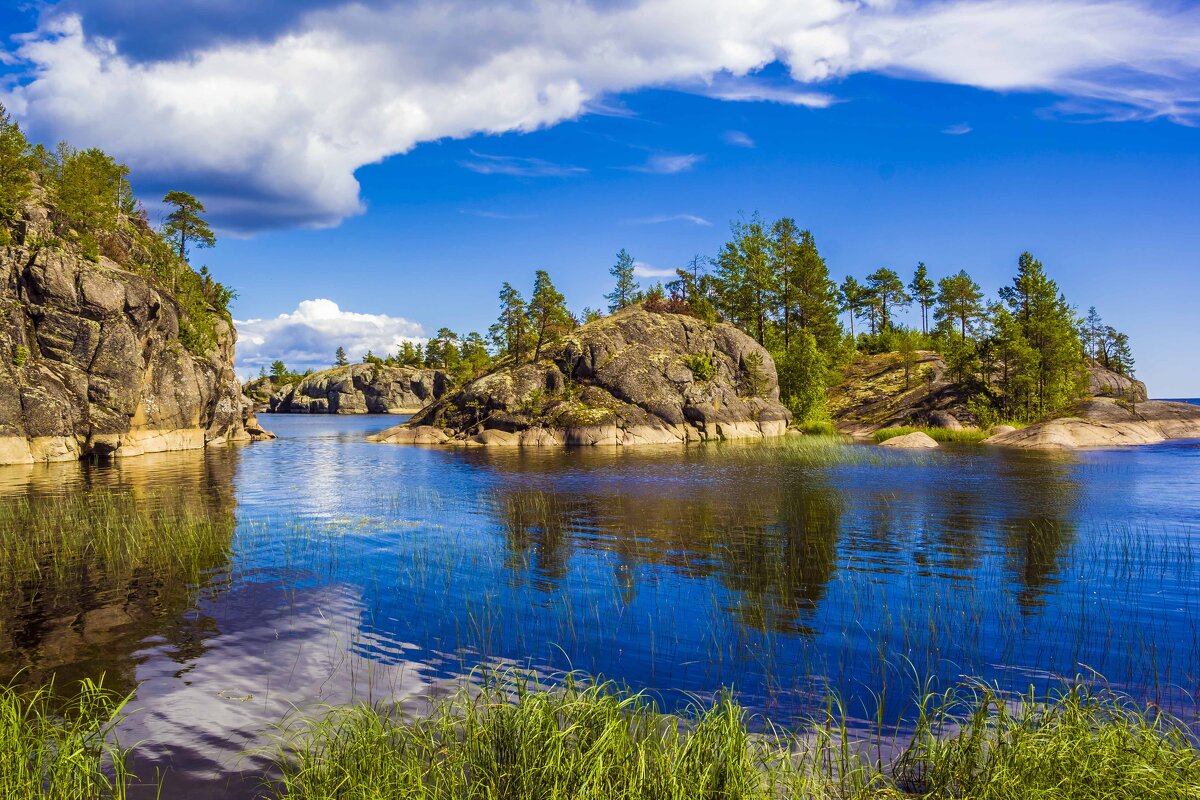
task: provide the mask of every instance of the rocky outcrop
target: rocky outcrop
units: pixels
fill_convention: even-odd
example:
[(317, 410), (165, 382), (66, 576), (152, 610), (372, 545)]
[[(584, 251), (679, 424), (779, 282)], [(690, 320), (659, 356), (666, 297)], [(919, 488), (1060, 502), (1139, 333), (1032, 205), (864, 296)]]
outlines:
[(1105, 368), (1098, 362), (1091, 360), (1087, 366), (1088, 376), (1089, 392), (1091, 396), (1121, 399), (1134, 403), (1140, 403), (1148, 400), (1147, 388), (1143, 382), (1128, 377)]
[(687, 315), (651, 312), (635, 307), (585, 325), (548, 348), (539, 362), (501, 368), (469, 383), (418, 413), (411, 421), (371, 438), (386, 443), (532, 446), (626, 445), (783, 436), (791, 415), (780, 402), (775, 365), (766, 350), (731, 324), (710, 324)]
[(71, 460), (90, 454), (123, 457), (149, 452), (200, 448), (211, 444), (271, 436), (256, 425), (250, 405), (241, 394), (233, 370), (236, 334), (228, 320), (215, 315), (215, 346), (201, 357), (186, 350), (180, 339), (181, 307), (155, 280), (127, 271), (103, 256), (95, 264), (63, 248), (0, 247), (0, 464)]
[(996, 434), (985, 440), (984, 444), (1029, 449), (1057, 449), (1102, 448), (1152, 444), (1174, 439), (1200, 438), (1200, 406), (1177, 402), (1153, 401), (1134, 403), (1103, 397), (1097, 397), (1080, 403), (1071, 416), (1059, 418)]
[(828, 407), (833, 421), (842, 432), (866, 437), (878, 429), (892, 427), (935, 427), (953, 429), (977, 425), (977, 421), (967, 408), (965, 399), (947, 373), (945, 364), (940, 355), (931, 351), (917, 351), (906, 366), (904, 357), (898, 352), (861, 356), (846, 368), (841, 381), (828, 392)]
[(274, 413), (319, 413), (342, 414), (385, 413), (414, 413), (446, 394), (452, 386), (449, 376), (442, 370), (360, 364), (327, 369), (307, 376), (297, 383), (286, 386), (271, 395), (268, 410)]

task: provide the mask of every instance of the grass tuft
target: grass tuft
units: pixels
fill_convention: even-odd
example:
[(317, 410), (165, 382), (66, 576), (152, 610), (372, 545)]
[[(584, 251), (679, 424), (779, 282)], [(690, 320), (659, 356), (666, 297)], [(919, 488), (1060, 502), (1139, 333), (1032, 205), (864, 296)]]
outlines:
[(0, 796), (17, 800), (48, 798), (55, 800), (125, 799), (132, 776), (126, 770), (126, 752), (111, 735), (127, 699), (104, 688), (103, 683), (84, 680), (75, 696), (63, 698), (56, 695), (53, 684), (31, 689), (21, 689), (11, 685), (0, 686)]

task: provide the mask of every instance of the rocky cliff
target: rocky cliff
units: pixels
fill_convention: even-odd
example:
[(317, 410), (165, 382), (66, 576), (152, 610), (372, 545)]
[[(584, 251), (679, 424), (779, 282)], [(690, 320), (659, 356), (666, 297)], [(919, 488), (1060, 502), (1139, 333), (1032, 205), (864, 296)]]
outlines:
[(218, 315), (213, 323), (213, 344), (204, 355), (194, 355), (180, 342), (181, 307), (156, 280), (128, 271), (103, 255), (94, 263), (63, 247), (0, 247), (0, 463), (25, 463), (76, 459), (87, 455), (130, 456), (148, 452), (199, 448), (210, 444), (270, 436), (259, 429), (233, 373), (235, 334), (230, 322)]
[(269, 397), (268, 410), (275, 413), (321, 413), (344, 414), (379, 413), (414, 413), (446, 394), (452, 386), (449, 376), (443, 370), (356, 364), (326, 370), (307, 376), (297, 383), (283, 387)]
[(471, 382), (420, 412), (409, 422), (371, 438), (378, 442), (545, 446), (576, 445), (622, 445), (689, 442), (713, 439), (776, 436), (784, 434), (791, 415), (780, 402), (775, 367), (770, 355), (752, 339), (730, 324), (710, 324), (686, 315), (649, 312), (637, 306), (583, 326), (549, 347), (539, 362), (505, 366)]

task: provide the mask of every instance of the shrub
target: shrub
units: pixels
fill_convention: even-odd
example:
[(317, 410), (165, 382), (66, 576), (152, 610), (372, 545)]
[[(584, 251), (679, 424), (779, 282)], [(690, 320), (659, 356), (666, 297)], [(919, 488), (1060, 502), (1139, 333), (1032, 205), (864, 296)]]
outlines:
[(943, 428), (901, 426), (877, 430), (873, 435), (875, 442), (881, 443), (890, 439), (916, 432), (923, 432), (936, 441), (943, 443), (977, 443), (988, 437), (987, 431), (971, 428), (955, 430)]
[(16, 367), (21, 368), (26, 364), (29, 358), (30, 354), (29, 348), (23, 345), (18, 345), (14, 350), (12, 361)]
[(716, 375), (716, 367), (713, 361), (712, 354), (708, 352), (700, 352), (689, 355), (685, 358), (684, 363), (690, 370), (696, 379), (702, 381), (711, 381)]

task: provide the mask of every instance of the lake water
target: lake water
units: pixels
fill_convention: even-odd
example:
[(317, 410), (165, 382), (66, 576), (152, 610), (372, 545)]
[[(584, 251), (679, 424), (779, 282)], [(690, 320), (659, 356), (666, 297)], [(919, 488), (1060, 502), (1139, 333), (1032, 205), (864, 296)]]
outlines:
[(135, 696), (122, 740), (140, 740), (142, 769), (170, 768), (165, 797), (249, 797), (254, 787), (215, 776), (261, 771), (262, 733), (292, 710), (358, 699), (394, 699), (420, 709), (420, 697), (453, 686), (478, 665), (517, 665), (545, 675), (572, 668), (651, 690), (672, 706), (731, 685), (747, 708), (785, 725), (816, 709), (832, 690), (845, 699), (852, 714), (869, 717), (880, 700), (889, 720), (905, 712), (919, 681), (933, 678), (942, 689), (972, 675), (1017, 691), (1073, 675), (1100, 673), (1112, 686), (1194, 717), (1192, 698), (1200, 686), (1200, 442), (1070, 454), (1023, 453), (964, 446), (917, 453), (809, 440), (621, 450), (532, 451), (435, 449), (368, 444), (365, 435), (397, 423), (399, 417), (262, 416), (279, 440), (203, 453), (165, 454), (107, 464), (0, 468), (0, 497), (55, 513), (83, 495), (112, 494), (137, 505), (204, 510), (228, 520), (197, 581), (146, 568), (110, 584), (73, 572), (62, 589), (27, 589), (0, 614), (0, 671), (28, 679), (94, 677)]

